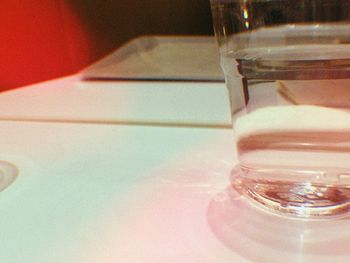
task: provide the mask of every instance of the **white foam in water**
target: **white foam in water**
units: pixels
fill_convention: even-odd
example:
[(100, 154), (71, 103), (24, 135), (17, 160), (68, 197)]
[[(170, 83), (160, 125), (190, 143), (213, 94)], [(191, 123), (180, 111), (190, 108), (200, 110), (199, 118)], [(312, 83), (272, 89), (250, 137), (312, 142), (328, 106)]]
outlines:
[(295, 170), (306, 169), (317, 172), (340, 173), (350, 173), (350, 113), (346, 111), (323, 107), (315, 106), (276, 106), (259, 109), (245, 116), (238, 118), (235, 124), (235, 130), (237, 134), (238, 141), (237, 143), (241, 165), (255, 169), (271, 166), (282, 167)]
[(300, 105), (298, 106), (294, 105), (292, 106), (272, 106), (259, 109), (247, 115), (237, 118), (235, 125), (235, 129), (238, 139), (250, 136), (250, 135), (275, 132), (294, 132), (298, 131), (301, 132), (306, 131), (308, 132), (313, 131), (315, 132), (320, 131), (324, 132), (331, 131), (343, 131), (348, 130), (350, 133), (350, 112), (343, 110), (317, 106)]

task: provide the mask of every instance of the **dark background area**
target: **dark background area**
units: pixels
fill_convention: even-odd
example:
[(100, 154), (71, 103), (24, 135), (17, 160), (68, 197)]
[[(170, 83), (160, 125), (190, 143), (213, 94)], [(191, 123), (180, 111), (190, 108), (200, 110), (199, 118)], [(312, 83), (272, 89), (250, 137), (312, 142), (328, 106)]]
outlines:
[(2, 0), (2, 7), (0, 11), (0, 91), (6, 90), (75, 73), (119, 47), (126, 42), (136, 37), (144, 35), (213, 35), (210, 5), (209, 0), (129, 0), (125, 1), (117, 0), (54, 0), (40, 1)]
[(107, 53), (129, 40), (141, 35), (169, 34), (174, 35), (204, 35), (213, 34), (209, 0), (129, 0), (125, 1), (109, 0), (100, 1), (96, 0), (71, 0), (74, 9), (88, 29), (96, 46), (92, 56), (93, 60)]

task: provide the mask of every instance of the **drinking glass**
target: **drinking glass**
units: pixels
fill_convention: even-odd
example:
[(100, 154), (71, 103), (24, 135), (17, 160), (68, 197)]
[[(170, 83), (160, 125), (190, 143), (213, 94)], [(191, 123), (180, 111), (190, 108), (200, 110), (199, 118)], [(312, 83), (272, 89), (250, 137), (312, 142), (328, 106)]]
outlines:
[(224, 72), (231, 103), (233, 126), (236, 137), (236, 146), (239, 164), (233, 169), (231, 180), (233, 187), (254, 203), (281, 214), (307, 218), (328, 218), (346, 216), (350, 209), (350, 0), (211, 0), (214, 29), (220, 52), (222, 68)]

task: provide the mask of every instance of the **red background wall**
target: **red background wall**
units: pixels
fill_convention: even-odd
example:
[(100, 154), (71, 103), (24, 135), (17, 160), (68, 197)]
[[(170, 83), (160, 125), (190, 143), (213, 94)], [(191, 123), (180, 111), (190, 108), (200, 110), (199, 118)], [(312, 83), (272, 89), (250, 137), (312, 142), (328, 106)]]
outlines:
[(79, 18), (68, 4), (61, 0), (38, 1), (2, 0), (0, 12), (0, 90), (10, 89), (15, 87), (48, 79), (67, 74), (79, 69), (89, 61), (90, 43), (88, 32), (81, 26)]

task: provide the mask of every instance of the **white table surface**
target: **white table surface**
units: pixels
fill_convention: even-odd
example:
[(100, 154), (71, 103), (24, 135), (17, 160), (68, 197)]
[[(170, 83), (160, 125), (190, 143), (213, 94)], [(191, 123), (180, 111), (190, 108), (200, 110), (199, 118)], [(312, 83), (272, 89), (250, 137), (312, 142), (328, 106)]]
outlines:
[[(171, 107), (173, 111), (154, 112), (153, 117), (129, 114), (135, 109), (130, 109), (122, 120), (110, 97), (117, 91), (113, 88), (99, 97), (99, 82), (89, 88), (95, 91), (80, 101), (76, 92), (85, 93), (67, 87), (77, 83), (80, 90), (80, 80), (75, 76), (0, 94), (0, 159), (16, 165), (19, 171), (18, 179), (0, 194), (0, 262), (12, 263), (27, 262), (39, 263), (44, 262), (198, 262), (256, 262), (260, 263), (281, 262), (349, 262), (350, 226), (348, 220), (306, 222), (279, 217), (252, 207), (244, 202), (229, 186), (229, 174), (236, 161), (235, 157), (233, 132), (218, 111), (211, 118), (189, 114), (181, 107)], [(210, 112), (205, 102), (197, 105), (203, 115)], [(145, 89), (142, 83), (130, 83), (141, 88)], [(90, 110), (88, 114), (82, 110)]]
[(231, 127), (231, 119), (227, 91), (223, 82), (192, 82), (170, 81), (166, 82), (160, 81), (82, 81), (81, 76), (79, 74), (2, 93), (0, 97), (0, 119), (6, 119), (75, 122), (100, 122), (116, 124), (137, 124), (191, 126)]

